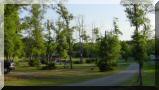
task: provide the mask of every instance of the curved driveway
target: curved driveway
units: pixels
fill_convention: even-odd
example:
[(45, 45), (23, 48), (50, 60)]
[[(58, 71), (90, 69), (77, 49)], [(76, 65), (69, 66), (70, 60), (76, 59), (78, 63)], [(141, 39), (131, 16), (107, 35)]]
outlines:
[(131, 64), (128, 68), (127, 70), (123, 71), (120, 72), (113, 75), (101, 78), (91, 80), (82, 82), (81, 83), (77, 83), (66, 85), (67, 86), (118, 86), (122, 84), (122, 82), (125, 82), (123, 81), (128, 80), (132, 78), (138, 71), (138, 64)]

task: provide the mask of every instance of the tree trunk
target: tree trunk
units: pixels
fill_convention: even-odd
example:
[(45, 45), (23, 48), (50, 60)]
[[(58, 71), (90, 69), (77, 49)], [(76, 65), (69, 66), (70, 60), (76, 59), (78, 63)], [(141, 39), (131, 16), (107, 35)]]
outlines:
[(83, 47), (81, 40), (81, 36), (80, 38), (80, 63), (83, 63), (83, 48), (82, 45)]
[[(141, 61), (139, 59), (138, 65), (139, 63), (139, 70), (138, 74), (139, 86), (142, 86), (143, 85), (142, 74), (142, 65), (143, 65)], [(139, 32), (139, 26), (137, 22), (135, 24), (135, 33), (133, 33), (137, 35), (137, 39), (138, 38)], [(134, 4), (134, 15), (137, 16), (137, 6), (138, 8), (137, 4)], [(139, 42), (137, 40), (136, 45), (137, 43), (137, 47), (139, 47)], [(138, 57), (139, 57), (139, 56), (138, 55)]]
[(83, 63), (83, 53), (82, 46), (81, 35), (81, 31), (79, 29), (79, 33), (80, 45), (80, 63)]
[(142, 63), (139, 63), (139, 77), (138, 75), (139, 79), (139, 86), (143, 86), (142, 73)]
[(83, 56), (81, 52), (80, 55), (80, 63), (83, 63)]
[[(70, 58), (70, 68), (73, 69), (72, 64), (72, 59), (71, 54), (69, 58)], [(70, 53), (71, 53), (71, 52), (70, 51)]]
[(72, 64), (72, 53), (71, 46), (71, 42), (69, 38), (69, 54), (70, 64), (70, 68), (73, 69)]

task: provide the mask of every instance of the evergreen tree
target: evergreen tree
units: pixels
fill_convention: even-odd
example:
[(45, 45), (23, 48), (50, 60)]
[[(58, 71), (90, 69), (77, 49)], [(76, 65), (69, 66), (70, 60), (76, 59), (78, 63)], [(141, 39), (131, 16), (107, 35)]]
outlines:
[(102, 72), (103, 71), (112, 70), (114, 65), (115, 67), (117, 64), (117, 60), (119, 59), (121, 46), (120, 47), (120, 42), (117, 36), (115, 35), (110, 32), (106, 34), (105, 35), (102, 39), (101, 37), (100, 47), (99, 45), (99, 49), (100, 53), (99, 51), (100, 61), (98, 62), (98, 66)]
[(112, 70), (114, 66), (118, 65), (117, 64), (117, 60), (118, 60), (120, 56), (121, 44), (120, 46), (119, 34), (122, 34), (119, 28), (117, 21), (119, 19), (115, 18), (113, 21), (114, 29), (112, 32), (106, 32), (105, 30), (105, 36), (100, 39), (101, 43), (100, 41), (99, 48), (99, 55), (101, 59), (100, 60), (98, 64), (99, 67), (101, 71), (103, 71)]

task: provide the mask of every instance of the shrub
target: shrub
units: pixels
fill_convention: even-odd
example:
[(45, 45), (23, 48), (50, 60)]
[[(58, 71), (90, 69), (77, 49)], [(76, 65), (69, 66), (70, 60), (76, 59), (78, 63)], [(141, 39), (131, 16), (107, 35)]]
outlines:
[(19, 66), (20, 62), (21, 61), (15, 61), (15, 65), (18, 66)]
[(41, 64), (48, 64), (48, 61), (45, 59), (46, 60), (42, 59), (41, 62)]
[(74, 64), (81, 64), (80, 61), (73, 61)]
[(96, 59), (92, 58), (93, 59), (86, 59), (85, 62), (89, 64), (89, 63), (93, 63), (96, 62)]
[(61, 62), (63, 63), (67, 61), (62, 59)]
[(39, 66), (40, 64), (40, 60), (36, 59), (32, 60), (29, 61), (29, 66), (34, 67), (35, 66)]
[(112, 68), (113, 67), (116, 67), (117, 65), (117, 63), (115, 62), (113, 63), (111, 63)]
[(90, 63), (91, 63), (93, 62), (89, 59), (86, 59), (85, 62), (89, 64)]
[(46, 66), (42, 67), (42, 70), (51, 70), (56, 68), (55, 63), (51, 62), (52, 63), (48, 63)]
[(101, 60), (97, 63), (97, 67), (98, 66), (100, 71), (102, 72), (106, 71), (113, 70), (112, 66), (108, 64), (103, 60)]

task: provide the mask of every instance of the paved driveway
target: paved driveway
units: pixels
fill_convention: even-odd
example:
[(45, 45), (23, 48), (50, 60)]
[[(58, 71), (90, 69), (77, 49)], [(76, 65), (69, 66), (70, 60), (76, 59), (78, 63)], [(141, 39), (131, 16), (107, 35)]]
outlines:
[(138, 64), (131, 64), (128, 68), (127, 70), (123, 71), (120, 72), (113, 75), (101, 78), (91, 80), (79, 83), (77, 83), (66, 85), (67, 86), (119, 86), (122, 82), (131, 78), (138, 72)]

